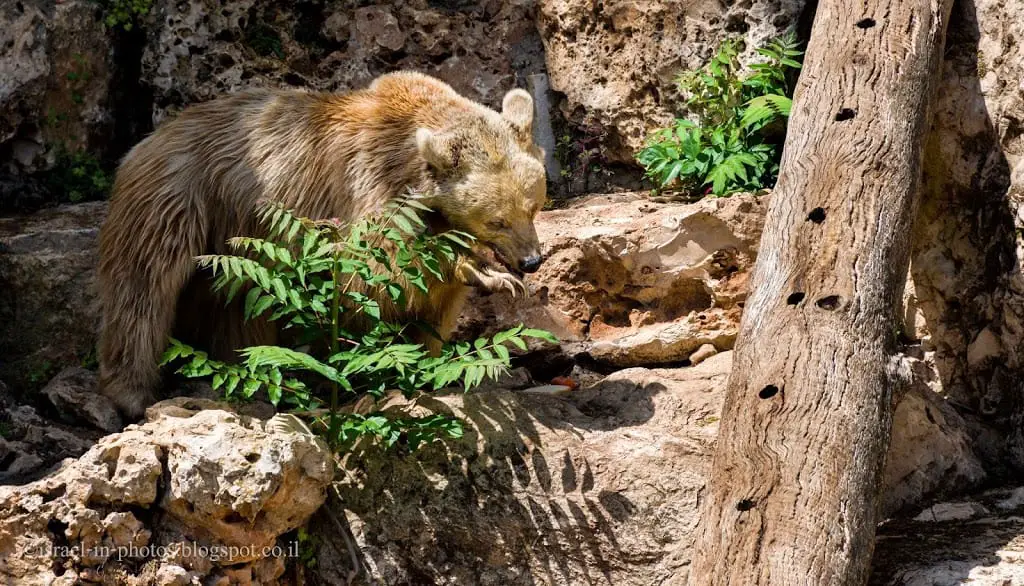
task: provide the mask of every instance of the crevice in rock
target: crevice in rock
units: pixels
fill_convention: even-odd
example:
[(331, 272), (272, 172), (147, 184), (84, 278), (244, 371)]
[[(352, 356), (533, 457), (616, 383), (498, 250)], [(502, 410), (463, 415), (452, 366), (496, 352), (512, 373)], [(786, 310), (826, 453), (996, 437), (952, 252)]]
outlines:
[(151, 88), (142, 81), (142, 60), (147, 38), (147, 30), (141, 21), (128, 32), (118, 28), (112, 32), (113, 40), (115, 71), (112, 80), (109, 96), (109, 110), (114, 113), (114, 126), (112, 139), (106, 152), (106, 162), (112, 166), (140, 140), (153, 131), (152, 112), (154, 98)]

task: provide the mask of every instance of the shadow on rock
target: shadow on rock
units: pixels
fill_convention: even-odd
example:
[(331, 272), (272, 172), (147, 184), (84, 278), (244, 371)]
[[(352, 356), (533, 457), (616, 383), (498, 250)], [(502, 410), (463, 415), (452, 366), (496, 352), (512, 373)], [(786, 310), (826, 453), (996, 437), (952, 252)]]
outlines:
[(715, 434), (721, 394), (731, 359), (726, 353), (691, 369), (668, 370), (628, 369), (564, 398), (522, 392), (496, 391), (438, 397), (418, 402), (416, 408), (463, 417), (467, 431), (461, 440), (434, 443), (408, 455), (365, 446), (346, 455), (342, 463), (346, 476), (337, 483), (338, 497), (315, 517), (311, 530), (321, 541), (315, 573), (322, 584), (344, 583), (358, 564), (360, 581), (391, 583), (490, 583), (513, 584), (554, 583), (620, 583), (628, 573), (631, 583), (654, 583), (675, 575), (686, 565), (697, 506)]

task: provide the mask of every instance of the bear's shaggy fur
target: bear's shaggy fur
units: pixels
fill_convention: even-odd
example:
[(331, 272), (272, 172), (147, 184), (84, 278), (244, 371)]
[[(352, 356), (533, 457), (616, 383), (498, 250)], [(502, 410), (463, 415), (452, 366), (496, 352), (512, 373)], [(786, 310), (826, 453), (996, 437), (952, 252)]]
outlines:
[(277, 202), (305, 217), (355, 219), (380, 209), (383, 204), (413, 188), (435, 212), (429, 223), (435, 230), (455, 228), (476, 236), (479, 245), (492, 247), (504, 270), (472, 254), (451, 267), (444, 283), (431, 283), (429, 295), (413, 296), (404, 318), (425, 320), (444, 336), (451, 332), (469, 285), (492, 290), (524, 290), (518, 273), (535, 269), (540, 257), (533, 218), (546, 199), (542, 152), (531, 142), (532, 98), (520, 89), (507, 93), (501, 114), (457, 95), (447, 84), (420, 74), (404, 72), (381, 76), (366, 90), (335, 94), (280, 90), (248, 91), (191, 107), (136, 146), (123, 160), (117, 174), (108, 217), (101, 233), (98, 279), (102, 318), (99, 352), (101, 390), (128, 416), (138, 417), (155, 399), (160, 377), (157, 363), (172, 331), (223, 356), (241, 346), (272, 341), (276, 332), (266, 324), (243, 324), (239, 306), (226, 308), (209, 293), (209, 280), (195, 273), (196, 255), (228, 252), (225, 242), (233, 236), (262, 234), (256, 213), (264, 199)]

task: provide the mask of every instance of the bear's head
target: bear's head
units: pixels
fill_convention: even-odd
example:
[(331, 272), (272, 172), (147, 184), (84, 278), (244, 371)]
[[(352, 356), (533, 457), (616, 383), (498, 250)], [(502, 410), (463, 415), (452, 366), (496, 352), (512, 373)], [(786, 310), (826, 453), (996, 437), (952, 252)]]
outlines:
[(481, 108), (449, 127), (438, 131), (422, 128), (416, 132), (417, 149), (427, 163), (436, 187), (426, 203), (444, 216), (452, 228), (469, 233), (477, 239), (477, 243), (491, 248), (500, 262), (514, 273), (535, 272), (542, 262), (540, 247), (533, 220), (546, 201), (546, 181), (542, 150), (532, 142), (533, 100), (527, 92), (516, 89), (505, 96), (501, 113)]

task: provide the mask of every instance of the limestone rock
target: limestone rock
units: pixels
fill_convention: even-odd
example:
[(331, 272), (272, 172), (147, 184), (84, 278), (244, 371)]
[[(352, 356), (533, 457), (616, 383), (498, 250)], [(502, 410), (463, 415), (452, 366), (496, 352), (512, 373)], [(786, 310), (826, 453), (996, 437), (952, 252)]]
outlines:
[(18, 405), (16, 399), (8, 390), (7, 386), (0, 382), (0, 463), (0, 484), (24, 483), (38, 478), (66, 458), (75, 458), (87, 451), (102, 434), (94, 429), (82, 429), (47, 420), (40, 416), (32, 406)]
[(928, 344), (935, 352), (944, 391), (956, 403), (1003, 427), (1002, 437), (1011, 437), (1008, 447), (999, 439), (994, 444), (991, 466), (1024, 466), (1024, 436), (1021, 432), (1020, 398), (1024, 351), (1024, 249), (1022, 205), (1024, 198), (1024, 97), (1019, 81), (1024, 78), (1024, 46), (1015, 40), (1024, 36), (1024, 8), (1018, 3), (999, 0), (981, 0), (967, 4), (957, 4), (952, 11), (941, 70), (941, 79), (932, 108), (934, 119), (924, 155), (926, 169), (921, 206), (915, 226), (913, 258), (911, 264), (916, 300), (930, 333)]
[[(305, 435), (267, 426), (262, 421), (222, 410), (188, 411), (180, 408), (164, 410), (158, 405), (151, 409), (149, 421), (104, 438), (81, 457), (43, 479), (24, 486), (0, 488), (0, 577), (4, 583), (31, 584), (54, 583), (58, 575), (112, 583), (216, 583), (219, 578), (248, 579), (254, 584), (277, 584), (284, 567), (283, 561), (263, 553), (283, 534), (303, 524), (322, 504), (333, 473), (332, 457), (322, 442)], [(167, 558), (156, 557), (158, 550), (171, 552)]]
[[(536, 225), (548, 258), (539, 272), (527, 278), (534, 293), (527, 300), (498, 295), (471, 300), (459, 330), (465, 336), (487, 333), (522, 322), (552, 330), (564, 340), (583, 343), (578, 352), (593, 352), (596, 359), (620, 366), (679, 363), (706, 342), (723, 351), (732, 347), (763, 220), (766, 198), (745, 195), (686, 204), (658, 204), (639, 194), (589, 197), (567, 209), (541, 212)], [(0, 300), (0, 372), (17, 389), (36, 387), (62, 366), (78, 365), (92, 354), (98, 322), (93, 285), (98, 233), (106, 212), (105, 204), (98, 202), (54, 208), (23, 217), (0, 219), (0, 284), (12, 294)]]
[(71, 367), (63, 370), (47, 384), (41, 392), (53, 405), (65, 420), (71, 423), (85, 423), (104, 431), (111, 432), (120, 431), (124, 426), (114, 403), (98, 392), (97, 373), (78, 367)]
[[(433, 410), (456, 413), (468, 419), (464, 440), (424, 447), (414, 456), (382, 455), (374, 449), (355, 450), (343, 462), (348, 472), (338, 485), (343, 504), (328, 503), (334, 517), (347, 520), (361, 559), (362, 583), (512, 584), (569, 584), (600, 583), (648, 585), (685, 578), (702, 494), (718, 429), (718, 419), (731, 362), (731, 352), (722, 352), (689, 369), (625, 369), (590, 387), (558, 397), (500, 391), (441, 397), (429, 403)], [(897, 410), (882, 509), (887, 513), (919, 503), (929, 494), (973, 486), (984, 477), (960, 419), (926, 384), (916, 384)], [(325, 584), (343, 583), (352, 568), (351, 557), (336, 525), (319, 515), (311, 529), (322, 538), (316, 571)]]
[(93, 286), (99, 228), (105, 216), (106, 205), (103, 201), (48, 209), (29, 216), (0, 218), (0, 289), (6, 293), (0, 297), (0, 375), (18, 392), (39, 387), (63, 366), (77, 366), (92, 355), (98, 323)]
[(618, 367), (680, 363), (705, 343), (727, 351), (733, 345), (764, 218), (767, 198), (749, 195), (706, 200), (693, 204), (657, 204), (640, 194), (587, 197), (567, 209), (542, 212), (535, 223), (547, 258), (538, 272), (526, 278), (532, 293), (527, 299), (498, 295), (473, 298), (460, 322), (459, 335), (470, 337), (521, 324), (548, 329), (567, 342), (580, 342), (575, 351), (588, 354), (597, 361)]
[(538, 26), (545, 45), (547, 66), (552, 88), (566, 95), (562, 110), (579, 123), (585, 118), (600, 125), (608, 133), (607, 156), (614, 160), (630, 162), (650, 132), (671, 122), (682, 102), (674, 81), (680, 72), (702, 66), (713, 54), (719, 41), (728, 36), (744, 35), (750, 53), (767, 39), (781, 34), (796, 23), (804, 7), (804, 2), (797, 0), (767, 1), (757, 0), (741, 3), (605, 0), (597, 9), (591, 0), (539, 0)]
[(709, 346), (714, 349), (732, 349), (738, 333), (739, 311), (727, 312), (711, 308), (698, 314), (689, 315), (675, 322), (642, 327), (636, 331), (611, 340), (597, 340), (590, 346), (589, 355), (600, 362), (619, 367), (641, 364), (660, 364), (684, 361), (700, 347)]
[(976, 485), (987, 475), (975, 450), (976, 440), (972, 426), (933, 388), (940, 376), (933, 365), (926, 360), (904, 357), (908, 370), (914, 373), (914, 386), (896, 406), (889, 455), (886, 463), (882, 491), (886, 496), (882, 510), (884, 515), (921, 502), (923, 494), (954, 494), (956, 490)]
[(713, 344), (704, 344), (696, 351), (690, 355), (689, 359), (690, 365), (697, 365), (719, 352)]
[(147, 18), (148, 36), (142, 63), (142, 77), (154, 92), (153, 119), (156, 124), (188, 104), (249, 87), (306, 87), (318, 90), (344, 90), (365, 87), (375, 76), (399, 69), (417, 70), (437, 76), (471, 98), (498, 107), (505, 90), (526, 85), (526, 75), (543, 71), (543, 48), (534, 24), (532, 3), (513, 0), (501, 0), (476, 3), (440, 3), (424, 0), (369, 5), (340, 1), (304, 4), (302, 9), (285, 8), (268, 0), (248, 0), (175, 2), (170, 0), (156, 0)]

